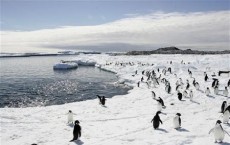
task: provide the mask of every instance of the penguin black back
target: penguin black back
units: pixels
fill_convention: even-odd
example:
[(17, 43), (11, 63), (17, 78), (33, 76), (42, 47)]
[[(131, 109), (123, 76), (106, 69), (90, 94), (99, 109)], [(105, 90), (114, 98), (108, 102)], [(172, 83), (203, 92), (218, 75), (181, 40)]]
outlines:
[(221, 106), (221, 113), (224, 113), (226, 105), (228, 105), (226, 103), (228, 102), (224, 101), (223, 102)]
[(153, 122), (153, 128), (156, 129), (159, 127), (160, 123), (163, 124), (159, 116), (159, 114), (162, 112), (158, 111), (154, 117), (151, 122)]
[(178, 94), (178, 98), (181, 102), (182, 98), (182, 93), (179, 92)]
[(105, 105), (105, 102), (106, 100), (104, 95), (101, 100), (101, 104), (104, 105)]
[(81, 126), (78, 124), (80, 123), (77, 119), (75, 122), (73, 133), (73, 139), (69, 142), (76, 140), (80, 137), (81, 137)]

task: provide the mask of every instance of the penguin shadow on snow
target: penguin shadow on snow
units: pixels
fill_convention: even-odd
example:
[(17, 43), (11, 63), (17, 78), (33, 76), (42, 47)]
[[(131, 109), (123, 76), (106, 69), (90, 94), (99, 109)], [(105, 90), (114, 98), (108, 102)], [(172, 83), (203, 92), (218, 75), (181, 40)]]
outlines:
[(211, 95), (207, 95), (207, 97), (214, 99), (215, 99), (215, 97)]
[(73, 123), (70, 123), (66, 125), (70, 127), (73, 128), (74, 126), (74, 124)]
[(200, 103), (196, 101), (192, 100), (190, 100), (190, 102), (195, 103), (199, 105), (200, 105)]
[(164, 129), (160, 128), (158, 128), (154, 130), (165, 132), (163, 133), (168, 133), (168, 131)]
[(175, 129), (180, 132), (188, 132), (190, 131), (184, 128), (180, 128), (182, 127)]
[(76, 144), (79, 145), (83, 145), (84, 143), (84, 142), (80, 140), (79, 140), (72, 141)]

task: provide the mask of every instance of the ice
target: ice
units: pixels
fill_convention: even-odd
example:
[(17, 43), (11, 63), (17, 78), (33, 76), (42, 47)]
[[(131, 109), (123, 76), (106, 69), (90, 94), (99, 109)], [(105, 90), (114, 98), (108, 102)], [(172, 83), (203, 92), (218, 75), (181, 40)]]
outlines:
[[(104, 107), (99, 104), (98, 99), (59, 105), (44, 107), (12, 108), (0, 108), (1, 114), (1, 145), (30, 145), (34, 143), (41, 145), (74, 145), (78, 144), (91, 145), (164, 145), (184, 145), (188, 144), (195, 145), (215, 145), (213, 134), (208, 134), (209, 130), (214, 127), (217, 120), (222, 120), (221, 114), (219, 113), (222, 102), (226, 101), (230, 104), (229, 96), (225, 98), (221, 89), (219, 95), (214, 95), (214, 90), (211, 86), (212, 82), (212, 73), (221, 70), (230, 70), (230, 55), (171, 55), (129, 56), (111, 56), (104, 54), (98, 55), (78, 55), (76, 60), (94, 60), (96, 65), (105, 70), (115, 72), (119, 78), (119, 82), (133, 86), (133, 88), (128, 94), (115, 96), (112, 98), (108, 98)], [(162, 82), (154, 87), (149, 88), (146, 84), (147, 77), (140, 73), (144, 70), (154, 70), (159, 77), (157, 70), (158, 66), (161, 72), (164, 67), (172, 67), (172, 74), (168, 73), (160, 77), (166, 79), (170, 82), (172, 89), (172, 93), (168, 94), (164, 91), (165, 86)], [(79, 141), (73, 142), (69, 142), (72, 138), (73, 126), (67, 124), (66, 113), (71, 109), (76, 115), (73, 116), (75, 120), (79, 120), (82, 127), (82, 136)], [(175, 83), (180, 77), (186, 86), (186, 80), (188, 80), (194, 93), (192, 102), (189, 98), (184, 98), (180, 102), (177, 97), (176, 87)], [(154, 130), (150, 122), (156, 113), (157, 107), (157, 101), (153, 100), (151, 91), (155, 92), (157, 97), (161, 97), (164, 101), (166, 108), (161, 111), (164, 113), (159, 115), (163, 123), (158, 130)], [(173, 128), (173, 118), (176, 113), (181, 113), (181, 128), (177, 130)], [(192, 83), (193, 79), (188, 74), (187, 70), (188, 68), (192, 71), (192, 75), (200, 85), (200, 89), (196, 90)], [(223, 89), (230, 77), (223, 75), (218, 78)], [(206, 82), (204, 80), (204, 72), (207, 66), (211, 67), (207, 73), (210, 79)], [(230, 137), (226, 134), (223, 145), (230, 145)], [(230, 128), (229, 124), (222, 124), (223, 128), (230, 133)], [(206, 96), (205, 91), (208, 86), (211, 92), (210, 96)], [(136, 87), (142, 76), (144, 77), (144, 81), (140, 83), (140, 87)], [(129, 61), (135, 65), (128, 65)], [(185, 64), (181, 64), (182, 59)], [(168, 63), (172, 60), (172, 64)], [(137, 69), (137, 74), (134, 73)]]

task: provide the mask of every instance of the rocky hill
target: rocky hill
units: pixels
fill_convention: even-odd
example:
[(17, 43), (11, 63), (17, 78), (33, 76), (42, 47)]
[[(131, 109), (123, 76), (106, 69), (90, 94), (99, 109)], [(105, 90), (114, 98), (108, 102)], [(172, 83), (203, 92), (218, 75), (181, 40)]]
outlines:
[(182, 50), (176, 47), (163, 47), (165, 48), (160, 48), (155, 50), (147, 51), (130, 51), (125, 54), (128, 55), (142, 55), (159, 54), (198, 54), (202, 55), (209, 54), (230, 54), (230, 50), (218, 51), (201, 51), (188, 49), (184, 50)]

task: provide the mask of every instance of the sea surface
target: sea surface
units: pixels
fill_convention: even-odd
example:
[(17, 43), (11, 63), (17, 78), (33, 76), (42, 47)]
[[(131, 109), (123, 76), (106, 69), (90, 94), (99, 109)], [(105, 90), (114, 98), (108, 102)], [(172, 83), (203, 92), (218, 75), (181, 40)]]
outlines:
[(115, 95), (119, 95), (126, 94), (131, 87), (115, 84), (118, 80), (115, 74), (101, 70), (95, 67), (89, 66), (80, 66), (76, 69), (72, 70), (53, 70), (53, 65), (61, 60), (70, 60), (78, 56), (35, 56), (33, 57), (20, 57), (0, 58), (0, 107), (24, 107), (45, 106), (69, 103), (70, 102), (81, 101), (96, 98), (96, 95), (103, 95), (106, 97), (111, 97)]

